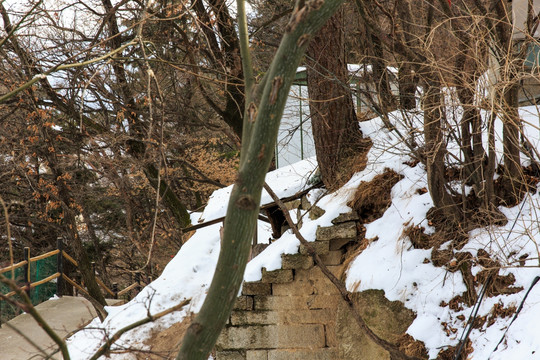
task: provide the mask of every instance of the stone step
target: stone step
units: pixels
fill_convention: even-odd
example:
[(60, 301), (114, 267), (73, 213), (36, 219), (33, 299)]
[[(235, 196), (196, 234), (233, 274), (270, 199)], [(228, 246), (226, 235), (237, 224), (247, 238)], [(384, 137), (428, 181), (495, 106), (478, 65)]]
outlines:
[(244, 282), (242, 288), (242, 295), (271, 295), (272, 293), (272, 285), (269, 283), (265, 283), (258, 281), (256, 282)]
[[(309, 242), (309, 245), (314, 248), (315, 252), (320, 255), (324, 255), (329, 253), (330, 249), (330, 241), (317, 241), (313, 242)], [(305, 245), (301, 244), (300, 243), (299, 249), (299, 253), (303, 255), (307, 255), (309, 254), (308, 249)]]
[(282, 254), (281, 259), (282, 257), (282, 269), (310, 269), (313, 265), (313, 260), (311, 256), (306, 255), (298, 253), (296, 254)]
[(316, 231), (316, 237), (317, 241), (328, 241), (337, 239), (341, 239), (356, 240), (357, 232), (357, 227), (356, 222), (353, 221), (326, 227), (318, 227)]
[(266, 268), (262, 268), (262, 276), (261, 283), (277, 283), (275, 284), (287, 283), (293, 281), (293, 273), (292, 269), (280, 269), (271, 271), (267, 271)]
[(359, 217), (356, 212), (351, 212), (347, 213), (342, 213), (337, 217), (331, 221), (333, 225), (334, 224), (335, 225), (348, 222), (357, 221), (359, 220)]
[(260, 325), (293, 324), (311, 324), (315, 323), (328, 324), (334, 324), (335, 320), (335, 311), (332, 309), (292, 309), (287, 311), (271, 310), (236, 310), (231, 313), (231, 318), (230, 325), (235, 326)]
[(341, 299), (340, 295), (334, 294), (314, 294), (310, 295), (306, 295), (296, 296), (292, 295), (278, 296), (253, 296), (253, 308), (256, 310), (272, 310), (287, 311), (296, 309), (299, 310), (322, 309), (329, 309), (336, 308), (338, 303)]

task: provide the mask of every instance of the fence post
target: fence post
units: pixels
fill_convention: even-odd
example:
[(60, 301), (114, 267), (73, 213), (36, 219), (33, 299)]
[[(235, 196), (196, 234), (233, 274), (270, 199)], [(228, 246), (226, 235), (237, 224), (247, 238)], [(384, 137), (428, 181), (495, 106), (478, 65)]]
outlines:
[(30, 286), (31, 282), (30, 275), (30, 248), (28, 247), (24, 247), (24, 259), (26, 263), (23, 269), (24, 269), (24, 280), (26, 284), (26, 288), (25, 290), (29, 298), (30, 296)]
[(58, 237), (57, 240), (57, 250), (58, 248), (59, 252), (57, 255), (57, 272), (61, 275), (57, 278), (56, 287), (56, 292), (58, 297), (62, 297), (64, 294), (64, 290), (63, 269), (63, 242), (62, 237)]

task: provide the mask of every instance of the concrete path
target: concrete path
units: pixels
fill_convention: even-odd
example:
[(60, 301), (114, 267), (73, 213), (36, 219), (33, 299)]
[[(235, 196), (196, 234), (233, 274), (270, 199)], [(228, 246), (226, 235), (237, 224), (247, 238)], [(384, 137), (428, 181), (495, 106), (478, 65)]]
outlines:
[[(65, 296), (59, 299), (46, 301), (36, 306), (36, 308), (47, 323), (63, 338), (71, 332), (80, 328), (85, 325), (95, 317), (95, 311), (89, 301), (81, 297)], [(0, 360), (17, 360), (38, 359), (44, 359), (46, 356), (8, 326), (4, 323), (0, 329)], [(54, 343), (29, 314), (22, 314), (11, 320), (8, 323), (30, 338), (38, 346), (49, 354), (58, 348)], [(60, 360), (63, 357), (59, 353), (50, 359)], [(112, 300), (111, 302), (118, 302), (121, 300)]]

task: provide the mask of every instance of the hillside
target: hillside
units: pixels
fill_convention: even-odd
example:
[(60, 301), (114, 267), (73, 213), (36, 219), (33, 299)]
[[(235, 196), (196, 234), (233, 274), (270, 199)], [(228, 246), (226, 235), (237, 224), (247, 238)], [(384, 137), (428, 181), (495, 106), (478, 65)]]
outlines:
[[(522, 202), (515, 207), (499, 209), (507, 218), (506, 224), (472, 229), (464, 239), (458, 228), (454, 233), (447, 231), (442, 235), (436, 231), (436, 221), (428, 213), (433, 204), (427, 191), (426, 174), (422, 165), (411, 158), (407, 148), (395, 133), (385, 129), (380, 118), (361, 123), (362, 132), (373, 140), (366, 168), (353, 176), (345, 186), (330, 195), (318, 188), (308, 194), (308, 200), (326, 212), (314, 221), (303, 215), (301, 233), (307, 239), (314, 242), (317, 226), (329, 226), (335, 217), (352, 209), (348, 205), (358, 194), (358, 189), (368, 183), (369, 193), (363, 198), (373, 202), (373, 207), (357, 208), (365, 212), (365, 235), (354, 253), (350, 253), (346, 281), (347, 290), (355, 292), (374, 288), (383, 290), (387, 299), (400, 301), (417, 316), (406, 332), (414, 338), (424, 343), (430, 358), (443, 358), (468, 335), (470, 342), (462, 349), (472, 359), (540, 359), (540, 345), (535, 336), (536, 325), (540, 320), (540, 287), (534, 287), (539, 265), (538, 242), (540, 238), (537, 213), (540, 197), (537, 191), (527, 193)], [(129, 303), (121, 307), (109, 308), (109, 316), (102, 325), (97, 319), (69, 340), (69, 349), (73, 359), (87, 359), (100, 344), (106, 332), (110, 334), (133, 322), (171, 307), (186, 299), (192, 301), (181, 310), (126, 333), (114, 348), (121, 353), (112, 355), (112, 359), (128, 359), (136, 356), (120, 351), (128, 347), (145, 347), (144, 342), (156, 333), (184, 320), (191, 313), (196, 313), (202, 304), (214, 270), (220, 246), (219, 224), (198, 230), (171, 261), (160, 276)], [(245, 275), (246, 281), (260, 280), (263, 266), (268, 271), (281, 268), (281, 254), (298, 252), (299, 242), (289, 230), (249, 263)], [(315, 160), (306, 160), (268, 174), (267, 183), (283, 198), (307, 187), (315, 167)], [(224, 215), (230, 187), (215, 192), (202, 214), (192, 214), (193, 222), (208, 221)], [(391, 202), (377, 209), (377, 179), (391, 170), (399, 175), (400, 180), (391, 188)], [(258, 243), (267, 243), (272, 231), (266, 223), (259, 222)], [(521, 116), (529, 123), (538, 122), (535, 108), (521, 108)], [(531, 143), (536, 146), (539, 140), (538, 130), (531, 126), (525, 129)], [(459, 157), (459, 146), (450, 142), (448, 148)], [(467, 324), (473, 312), (476, 317), (470, 330)], [(392, 119), (399, 125), (401, 116), (395, 112)], [(263, 198), (263, 203), (271, 201), (267, 194)], [(465, 187), (457, 191), (470, 191)]]

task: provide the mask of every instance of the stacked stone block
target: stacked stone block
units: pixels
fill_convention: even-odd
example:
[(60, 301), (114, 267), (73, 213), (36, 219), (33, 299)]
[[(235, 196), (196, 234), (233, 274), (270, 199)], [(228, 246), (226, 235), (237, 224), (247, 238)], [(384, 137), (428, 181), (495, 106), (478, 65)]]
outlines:
[[(263, 269), (262, 280), (255, 282), (244, 282), (242, 293), (239, 297), (227, 325), (221, 334), (216, 345), (216, 360), (294, 360), (298, 359), (331, 360), (339, 358), (336, 336), (336, 319), (338, 306), (342, 300), (338, 291), (307, 254), (306, 248), (301, 246), (298, 254), (287, 254), (282, 256), (282, 268), (274, 271)], [(351, 214), (345, 214), (334, 220), (334, 225), (330, 227), (318, 228), (315, 242), (311, 243), (329, 270), (339, 277), (343, 269), (342, 261), (345, 245), (352, 241), (356, 241), (357, 231), (356, 217)]]

